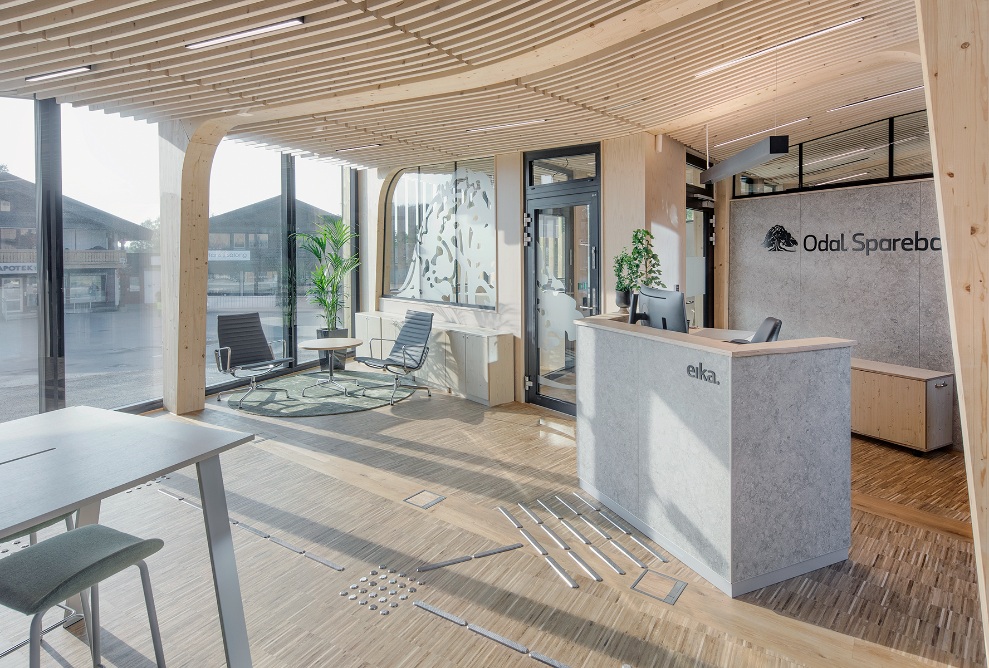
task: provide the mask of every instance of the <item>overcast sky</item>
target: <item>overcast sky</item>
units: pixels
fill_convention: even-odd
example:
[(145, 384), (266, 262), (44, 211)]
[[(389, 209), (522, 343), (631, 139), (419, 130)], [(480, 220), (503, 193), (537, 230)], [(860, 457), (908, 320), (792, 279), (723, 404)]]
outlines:
[[(158, 185), (158, 142), (157, 125), (62, 105), (63, 191), (65, 195), (137, 223), (158, 217), (160, 208)], [(278, 195), (280, 191), (280, 158), (277, 152), (224, 141), (218, 149), (211, 176), (210, 214), (219, 214)], [(33, 102), (0, 97), (0, 164), (6, 164), (13, 174), (31, 181), (35, 178), (33, 118)], [(339, 167), (297, 159), (297, 198), (333, 213), (341, 213), (342, 192)]]

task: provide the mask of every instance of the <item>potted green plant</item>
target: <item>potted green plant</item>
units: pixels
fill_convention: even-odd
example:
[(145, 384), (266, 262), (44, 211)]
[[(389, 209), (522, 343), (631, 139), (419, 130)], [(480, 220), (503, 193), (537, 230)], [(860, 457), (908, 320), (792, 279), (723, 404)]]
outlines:
[(614, 272), (616, 280), (616, 304), (620, 309), (620, 313), (627, 313), (630, 305), (632, 292), (638, 289), (638, 270), (639, 264), (626, 247), (614, 258)]
[(637, 229), (633, 231), (631, 255), (636, 263), (638, 274), (636, 289), (643, 287), (666, 288), (665, 284), (661, 279), (662, 274), (659, 257), (655, 252), (652, 245), (653, 235), (648, 229)]
[[(344, 220), (323, 216), (324, 222), (317, 226), (316, 232), (295, 234), (301, 243), (301, 247), (313, 256), (315, 265), (310, 274), (310, 284), (307, 290), (309, 301), (321, 309), (320, 315), (326, 322), (326, 327), (317, 329), (317, 338), (347, 338), (348, 332), (342, 323), (345, 301), (344, 287), (346, 279), (359, 265), (359, 258), (346, 253), (356, 234)], [(343, 362), (333, 357), (334, 368), (343, 368)]]

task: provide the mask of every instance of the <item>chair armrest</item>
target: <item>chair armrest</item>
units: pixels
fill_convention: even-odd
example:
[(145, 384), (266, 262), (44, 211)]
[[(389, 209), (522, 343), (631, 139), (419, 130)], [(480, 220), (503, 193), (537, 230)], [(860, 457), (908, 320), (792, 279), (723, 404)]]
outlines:
[(429, 350), (428, 346), (424, 346), (421, 357), (418, 360), (409, 353), (408, 354), (407, 346), (403, 346), (402, 350), (403, 358), (403, 369), (407, 374), (410, 369), (408, 363), (410, 360), (413, 364), (410, 370), (416, 370), (421, 367), (424, 360), (427, 355)]
[[(230, 365), (230, 360), (232, 351), (230, 347), (222, 347), (224, 348), (215, 349), (214, 354), (216, 365), (219, 372), (228, 374), (231, 372)], [(221, 351), (226, 351), (225, 360), (225, 365), (222, 359)]]
[(266, 367), (283, 365), (295, 361), (291, 358), (279, 358), (266, 361), (239, 365), (237, 368), (248, 370), (257, 369)]
[(281, 343), (281, 357), (285, 358), (289, 357), (289, 353), (287, 349), (287, 340), (283, 339), (279, 339), (277, 340), (273, 340), (269, 346), (269, 350), (271, 350), (273, 356), (273, 345), (277, 343)]
[[(378, 337), (368, 339), (368, 343), (371, 351), (371, 355), (373, 358), (373, 346), (371, 345), (374, 341), (385, 342), (390, 342), (395, 343), (395, 339), (389, 339)], [(378, 358), (384, 358), (383, 349), (382, 345), (379, 349), (379, 354)]]

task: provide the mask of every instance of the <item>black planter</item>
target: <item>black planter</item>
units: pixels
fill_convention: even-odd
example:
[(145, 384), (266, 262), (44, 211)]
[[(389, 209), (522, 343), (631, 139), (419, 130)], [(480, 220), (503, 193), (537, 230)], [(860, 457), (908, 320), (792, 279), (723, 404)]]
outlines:
[(627, 310), (631, 303), (631, 291), (616, 291), (616, 305), (620, 308), (622, 313), (627, 313)]
[[(329, 371), (329, 359), (331, 355), (333, 356), (334, 370), (340, 370), (344, 369), (346, 354), (347, 351), (322, 351), (319, 354), (321, 371)], [(324, 328), (319, 328), (316, 330), (317, 338), (349, 338), (349, 334), (347, 329), (337, 329), (331, 330)]]

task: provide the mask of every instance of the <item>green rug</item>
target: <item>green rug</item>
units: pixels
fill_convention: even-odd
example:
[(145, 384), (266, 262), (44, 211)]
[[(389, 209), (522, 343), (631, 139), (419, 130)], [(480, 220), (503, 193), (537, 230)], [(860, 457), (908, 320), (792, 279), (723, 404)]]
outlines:
[[(326, 372), (310, 372), (282, 377), (262, 382), (266, 387), (287, 389), (288, 394), (259, 388), (244, 401), (241, 410), (260, 415), (278, 417), (305, 417), (348, 413), (369, 410), (389, 405), (392, 391), (393, 375), (346, 370), (335, 372), (335, 379), (350, 390), (350, 397), (331, 386), (312, 387), (306, 391), (306, 397), (301, 396), (304, 389), (328, 377)], [(238, 390), (229, 395), (227, 404), (237, 410), (240, 399), (247, 390)], [(412, 390), (400, 388), (395, 395), (396, 402), (406, 399), (412, 394)], [(380, 388), (368, 389), (363, 393), (354, 383), (355, 379), (365, 385), (388, 385)]]

